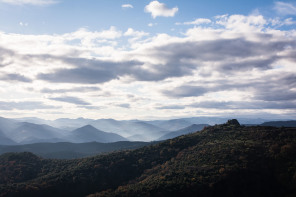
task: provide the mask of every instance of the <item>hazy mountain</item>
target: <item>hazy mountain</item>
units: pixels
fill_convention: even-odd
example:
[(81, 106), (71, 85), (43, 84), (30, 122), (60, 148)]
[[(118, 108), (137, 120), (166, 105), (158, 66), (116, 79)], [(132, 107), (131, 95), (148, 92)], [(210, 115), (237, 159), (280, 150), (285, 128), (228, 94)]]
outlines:
[(0, 145), (13, 145), (17, 143), (15, 142), (9, 138), (0, 130)]
[(67, 142), (51, 143), (41, 143), (21, 145), (7, 146), (0, 146), (0, 154), (11, 152), (31, 152), (35, 154), (44, 158), (70, 159), (76, 158), (80, 158), (93, 155), (115, 151), (140, 148), (140, 147), (151, 144), (147, 142), (135, 142), (121, 141), (123, 142), (103, 143), (96, 142), (82, 143), (71, 143)]
[(131, 131), (128, 133), (136, 135), (140, 136), (139, 135), (143, 136), (143, 138), (138, 140), (149, 141), (151, 141), (156, 139), (164, 134), (164, 133), (163, 129), (154, 125), (146, 123), (147, 122), (138, 121), (140, 122), (125, 122), (125, 124), (124, 126), (126, 131)]
[(249, 127), (226, 123), (228, 124), (210, 126), (201, 131), (164, 141), (155, 145), (147, 146), (134, 150), (123, 151), (86, 158), (71, 160), (62, 160), (42, 159), (30, 153), (8, 153), (0, 155), (0, 196), (88, 196), (92, 197), (111, 196), (170, 196), (231, 197), (242, 196), (267, 197), (296, 196), (296, 181), (295, 177), (296, 169), (296, 128), (282, 128), (258, 126)]
[(42, 142), (46, 141), (51, 142), (60, 141), (62, 140), (57, 140), (63, 138), (66, 133), (62, 130), (46, 125), (41, 125), (25, 122), (21, 122), (23, 123), (16, 123), (17, 127), (16, 128), (9, 131), (9, 137), (18, 143), (27, 143)]
[(200, 131), (206, 127), (206, 126), (210, 126), (206, 124), (194, 124), (190, 126), (176, 131), (171, 132), (159, 138), (158, 140), (164, 140), (174, 138), (179, 136), (188, 134), (193, 132)]
[(50, 120), (46, 120), (34, 117), (26, 117), (22, 118), (19, 118), (13, 119), (19, 122), (27, 122), (35, 124), (44, 125), (42, 124), (51, 125), (52, 121)]
[[(51, 127), (47, 125), (42, 125), (26, 122), (19, 122), (20, 118), (19, 120), (11, 119), (4, 118), (0, 117), (0, 127), (1, 129), (3, 134), (8, 138), (14, 141), (13, 145), (15, 142), (20, 143), (30, 143), (46, 141), (49, 142), (56, 142), (61, 140), (56, 139), (63, 136), (64, 131)], [(28, 119), (37, 121), (38, 120), (43, 123), (42, 119), (32, 118), (28, 118)]]
[(122, 136), (126, 136), (128, 133), (123, 127), (124, 124), (123, 121), (119, 121), (112, 119), (100, 119), (96, 120), (92, 120), (90, 124), (96, 128), (100, 130), (102, 130), (106, 132), (111, 132), (119, 134), (119, 132)]
[(75, 119), (62, 118), (54, 120), (50, 124), (51, 126), (56, 127), (62, 129), (70, 130), (72, 131), (74, 129), (79, 128), (86, 125), (91, 124), (89, 123), (93, 121), (94, 120), (90, 119), (79, 118)]
[(110, 142), (123, 141), (127, 141), (127, 139), (119, 135), (114, 133), (110, 133), (99, 130), (94, 127), (90, 125), (86, 125), (71, 132), (71, 133), (68, 137), (68, 139), (72, 142), (78, 143), (89, 142), (95, 142), (93, 141), (100, 142), (105, 142), (103, 143)]
[(162, 130), (171, 131), (175, 131), (189, 126), (193, 124), (191, 122), (184, 119), (174, 119), (172, 120), (163, 120), (149, 121), (148, 123), (152, 124), (158, 127), (162, 128)]
[(147, 139), (145, 137), (139, 134), (135, 134), (137, 135), (134, 135), (127, 137), (128, 140), (133, 141), (146, 141), (142, 139)]
[(5, 135), (7, 136), (9, 135), (9, 131), (14, 129), (17, 128), (18, 125), (16, 124), (19, 123), (18, 121), (11, 119), (0, 117), (0, 128)]
[[(65, 142), (71, 140), (64, 137), (69, 135), (71, 131), (75, 129), (80, 128), (90, 123), (103, 132), (106, 132), (121, 135), (125, 137), (136, 136), (136, 138), (132, 138), (131, 140), (144, 141), (151, 141), (156, 139), (164, 134), (160, 131), (164, 130), (155, 126), (144, 122), (136, 121), (119, 121), (111, 119), (105, 119), (95, 120), (79, 118), (77, 119), (58, 119), (54, 121), (49, 121), (36, 118), (22, 118), (17, 120), (2, 118), (0, 118), (0, 129), (2, 128), (3, 133), (8, 137), (19, 143), (28, 144), (28, 143), (49, 142)], [(22, 120), (26, 120), (34, 122), (45, 123), (52, 125), (38, 124), (27, 122), (18, 122)], [(125, 138), (120, 138), (113, 136), (115, 140), (110, 140), (112, 141), (128, 140)], [(83, 140), (74, 139), (74, 142), (82, 142)], [(52, 127), (54, 126), (59, 127), (59, 128)], [(109, 143), (110, 139), (107, 140)]]
[(156, 139), (164, 134), (162, 133), (163, 129), (148, 123), (140, 121), (119, 121), (111, 119), (99, 119), (101, 120), (96, 120), (91, 122), (91, 126), (92, 125), (98, 129), (107, 132), (112, 132), (123, 136), (127, 138), (131, 136), (138, 136), (137, 140), (146, 141), (150, 141)]
[(264, 126), (268, 126), (281, 127), (296, 127), (296, 120), (293, 120), (289, 121), (276, 121), (266, 122), (260, 125)]
[[(91, 125), (101, 131), (110, 133), (114, 133), (132, 141), (152, 141), (157, 139), (172, 131), (176, 131), (194, 124), (208, 124), (212, 125), (226, 122), (229, 118), (213, 117), (200, 117), (184, 118), (168, 120), (141, 121), (139, 120), (128, 120), (100, 119), (97, 120), (80, 118), (74, 119), (63, 118), (52, 121), (50, 120), (45, 120), (37, 118), (29, 118), (9, 119), (0, 117), (0, 128), (7, 137), (19, 143), (55, 142), (69, 141), (69, 139), (64, 136), (68, 136), (70, 132), (78, 128), (80, 128), (86, 125)], [(261, 119), (254, 119), (242, 118), (244, 119), (239, 119), (242, 124), (261, 124), (267, 120)], [(26, 123), (19, 121), (23, 121), (26, 120)]]

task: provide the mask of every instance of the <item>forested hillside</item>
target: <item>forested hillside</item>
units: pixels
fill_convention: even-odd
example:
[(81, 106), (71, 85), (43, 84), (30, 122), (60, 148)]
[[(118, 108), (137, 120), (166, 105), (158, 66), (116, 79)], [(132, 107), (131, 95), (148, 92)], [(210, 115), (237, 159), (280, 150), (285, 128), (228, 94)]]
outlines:
[(148, 146), (135, 150), (124, 151), (76, 160), (62, 160), (42, 159), (30, 153), (7, 153), (0, 156), (0, 186), (1, 196), (118, 196), (208, 196), (212, 197), (219, 196), (267, 196), (282, 196), (291, 197), (296, 195), (296, 128), (281, 128), (257, 126), (251, 127), (240, 126), (236, 121), (231, 121), (226, 124), (208, 127), (199, 132), (182, 136), (154, 145)]

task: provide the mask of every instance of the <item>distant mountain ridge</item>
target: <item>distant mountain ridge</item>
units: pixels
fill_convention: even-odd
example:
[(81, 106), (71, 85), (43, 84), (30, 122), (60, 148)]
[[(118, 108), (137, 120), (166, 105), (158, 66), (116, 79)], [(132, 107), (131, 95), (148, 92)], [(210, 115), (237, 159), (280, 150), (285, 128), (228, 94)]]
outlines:
[(94, 127), (90, 125), (86, 125), (71, 132), (69, 136), (66, 137), (71, 141), (76, 143), (89, 142), (94, 142), (92, 141), (101, 142), (110, 142), (123, 141), (127, 141), (127, 139), (117, 134), (113, 133), (109, 133), (99, 130)]
[(65, 131), (46, 125), (42, 125), (31, 123), (25, 122), (21, 122), (16, 124), (16, 128), (13, 129), (9, 131), (9, 135), (6, 135), (10, 138), (18, 143), (23, 144), (33, 143), (43, 141), (53, 142), (57, 142), (61, 140), (65, 135)]

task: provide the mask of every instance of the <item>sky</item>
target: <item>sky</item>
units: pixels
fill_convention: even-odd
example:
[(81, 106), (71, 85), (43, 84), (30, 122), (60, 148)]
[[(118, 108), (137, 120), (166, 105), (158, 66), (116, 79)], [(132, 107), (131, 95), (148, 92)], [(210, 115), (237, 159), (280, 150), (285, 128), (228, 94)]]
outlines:
[(286, 119), (296, 119), (296, 1), (249, 0), (211, 0), (207, 1), (195, 0), (162, 0), (158, 1), (140, 0), (0, 0), (0, 116), (9, 118), (34, 117), (49, 119), (82, 117), (95, 119), (106, 118), (121, 119), (159, 119), (204, 116)]

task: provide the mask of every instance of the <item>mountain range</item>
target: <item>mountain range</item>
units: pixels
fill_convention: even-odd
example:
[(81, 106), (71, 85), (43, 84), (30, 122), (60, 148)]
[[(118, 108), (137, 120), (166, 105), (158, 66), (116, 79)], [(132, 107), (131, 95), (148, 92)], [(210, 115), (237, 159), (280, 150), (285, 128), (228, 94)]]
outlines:
[(67, 139), (69, 139), (69, 141), (77, 143), (90, 142), (96, 141), (97, 142), (110, 142), (125, 141), (129, 141), (126, 139), (119, 135), (114, 133), (110, 133), (102, 131), (99, 130), (90, 125), (86, 125), (71, 132), (69, 136), (67, 136)]
[[(53, 143), (60, 142), (64, 142), (83, 143), (95, 141), (104, 143), (120, 141), (149, 141), (169, 139), (181, 135), (200, 130), (205, 126), (208, 125), (218, 124), (222, 122), (226, 122), (227, 118), (209, 117), (197, 117), (166, 120), (140, 121), (142, 120), (128, 120), (100, 119), (96, 120), (80, 118), (76, 119), (70, 119), (64, 118), (51, 121), (37, 118), (32, 118), (10, 119), (0, 117), (0, 144), (4, 145), (23, 144), (27, 144), (49, 142)], [(261, 124), (269, 121), (261, 119), (242, 119), (242, 124)], [(276, 124), (289, 125), (294, 124), (293, 121), (270, 122), (265, 124)], [(202, 125), (199, 127), (195, 125)]]
[(184, 135), (155, 144), (132, 150), (120, 151), (86, 158), (69, 160), (43, 159), (29, 152), (21, 153), (8, 153), (0, 155), (0, 196), (20, 196), (24, 197), (51, 196), (87, 196), (91, 197), (114, 196), (168, 196), (235, 197), (239, 196), (266, 197), (289, 197), (296, 196), (296, 132), (295, 128), (263, 126), (242, 126), (236, 121), (229, 121), (224, 124), (205, 127), (202, 131)]

